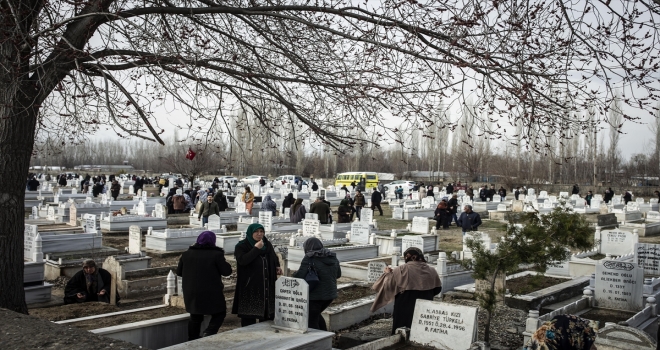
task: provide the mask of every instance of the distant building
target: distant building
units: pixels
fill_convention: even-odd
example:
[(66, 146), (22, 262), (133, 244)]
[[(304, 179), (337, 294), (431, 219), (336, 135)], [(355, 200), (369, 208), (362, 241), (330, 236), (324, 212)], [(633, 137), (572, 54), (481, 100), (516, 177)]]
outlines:
[(118, 171), (133, 172), (136, 170), (132, 165), (122, 165), (82, 165), (74, 166), (74, 170), (81, 171)]

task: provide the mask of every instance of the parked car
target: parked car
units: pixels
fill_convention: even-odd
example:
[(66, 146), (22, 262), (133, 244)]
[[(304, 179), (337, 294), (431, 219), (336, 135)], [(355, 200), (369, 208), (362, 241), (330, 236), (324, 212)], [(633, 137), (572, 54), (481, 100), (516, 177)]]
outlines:
[(258, 175), (250, 175), (240, 180), (245, 184), (254, 184), (258, 183), (261, 178), (262, 178), (267, 181), (268, 181), (268, 178), (266, 176)]
[(408, 188), (408, 192), (412, 191), (416, 183), (415, 181), (397, 180), (384, 185), (383, 184), (383, 188), (385, 192), (389, 192), (390, 188), (394, 188), (395, 186), (402, 187), (402, 185), (404, 189)]
[(236, 184), (234, 183), (238, 182), (238, 178), (237, 178), (233, 176), (222, 176), (218, 178), (222, 184), (223, 183), (226, 181), (227, 181), (231, 184)]

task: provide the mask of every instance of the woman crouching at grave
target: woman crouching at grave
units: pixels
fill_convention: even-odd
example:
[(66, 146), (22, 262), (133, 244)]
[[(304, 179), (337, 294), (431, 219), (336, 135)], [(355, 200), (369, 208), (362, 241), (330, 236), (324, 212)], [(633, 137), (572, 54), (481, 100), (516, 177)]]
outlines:
[(546, 322), (537, 329), (523, 350), (596, 350), (595, 342), (596, 338), (596, 327), (593, 321), (588, 320), (572, 315), (557, 315), (551, 320)]
[(293, 223), (298, 223), (302, 221), (305, 217), (306, 211), (306, 209), (304, 205), (302, 205), (303, 200), (299, 197), (294, 203), (291, 208), (290, 211), (290, 222)]
[[(101, 302), (110, 303), (111, 273), (101, 268), (97, 268), (96, 264), (94, 260), (89, 259), (84, 261), (82, 270), (76, 273), (66, 284), (64, 294), (64, 304), (91, 302)], [(118, 294), (116, 299), (119, 300)]]
[(274, 217), (276, 213), (276, 203), (272, 200), (270, 195), (266, 195), (264, 198), (263, 202), (261, 204), (261, 211), (271, 211)]
[(282, 274), (278, 259), (272, 245), (265, 237), (264, 227), (259, 224), (250, 224), (247, 229), (245, 239), (238, 242), (235, 248), (234, 256), (237, 263), (237, 281), (232, 309), (232, 313), (241, 318), (241, 326), (248, 326), (256, 323), (256, 321), (273, 320), (275, 311), (275, 281), (278, 275)]
[(223, 249), (216, 246), (216, 235), (210, 231), (204, 231), (198, 237), (196, 243), (181, 255), (177, 269), (177, 275), (183, 278), (182, 284), (185, 307), (190, 316), (188, 327), (188, 340), (193, 340), (199, 338), (204, 315), (211, 315), (211, 320), (203, 333), (203, 337), (216, 334), (224, 321), (227, 308), (223, 292), (224, 288), (221, 276), (230, 276), (232, 272), (231, 265), (226, 261)]
[(372, 313), (394, 301), (392, 335), (397, 328), (405, 327), (411, 328), (415, 305), (418, 299), (431, 300), (441, 292), (441, 283), (437, 272), (426, 263), (422, 251), (415, 247), (410, 247), (404, 253), (405, 264), (394, 268), (386, 267), (382, 276), (373, 284), (372, 289), (378, 291), (371, 309)]
[(322, 242), (317, 238), (313, 237), (306, 240), (303, 245), (305, 256), (302, 261), (298, 270), (293, 277), (304, 279), (308, 272), (311, 265), (318, 275), (318, 284), (313, 288), (310, 284), (309, 297), (309, 310), (308, 327), (325, 331), (327, 330), (325, 321), (321, 314), (331, 303), (337, 296), (337, 280), (341, 275), (341, 269), (335, 253), (324, 248)]
[(254, 195), (252, 191), (251, 193), (250, 187), (245, 186), (245, 191), (242, 196), (242, 200), (246, 205), (246, 211), (250, 216), (253, 207), (254, 201)]
[(341, 223), (350, 223), (351, 209), (351, 208), (347, 199), (343, 199), (340, 203), (340, 204), (337, 211), (338, 215), (338, 222)]

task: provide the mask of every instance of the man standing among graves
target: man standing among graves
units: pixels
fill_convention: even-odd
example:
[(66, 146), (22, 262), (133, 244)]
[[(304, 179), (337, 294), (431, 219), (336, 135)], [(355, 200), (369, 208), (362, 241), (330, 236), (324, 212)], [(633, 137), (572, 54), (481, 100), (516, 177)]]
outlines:
[(374, 208), (378, 208), (381, 217), (382, 215), (383, 217), (383, 211), (381, 207), (382, 196), (380, 192), (377, 188), (375, 188), (373, 194), (372, 192), (371, 201), (371, 210), (374, 211)]
[(315, 180), (312, 180), (311, 184), (312, 183), (311, 187), (312, 191), (318, 191), (319, 187)]
[(500, 196), (500, 202), (505, 201), (506, 195), (506, 190), (502, 185), (501, 187), (498, 191), (498, 195)]
[(593, 195), (592, 191), (588, 191), (588, 193), (586, 197), (585, 196), (585, 200), (588, 206), (591, 206), (591, 201), (593, 197)]
[(222, 190), (218, 190), (216, 194), (215, 194), (213, 198), (214, 200), (218, 205), (219, 209), (220, 212), (225, 211), (228, 207), (227, 197), (224, 194)]
[(449, 195), (453, 194), (454, 188), (452, 184), (453, 183), (449, 183), (446, 188), (446, 193)]
[(262, 178), (264, 177), (260, 177), (259, 182), (260, 187), (264, 187), (266, 185), (266, 181)]
[(384, 273), (374, 284), (371, 288), (378, 292), (371, 308), (372, 313), (390, 303), (394, 301), (392, 335), (397, 328), (405, 327), (411, 328), (416, 301), (420, 299), (425, 300), (433, 300), (434, 296), (441, 292), (441, 283), (437, 272), (426, 263), (422, 251), (415, 247), (410, 247), (404, 253), (405, 264), (393, 268), (389, 266), (385, 268)]
[(468, 232), (476, 230), (482, 223), (480, 216), (478, 213), (472, 211), (472, 205), (465, 205), (463, 212), (458, 220), (458, 226), (462, 227), (463, 237)]
[(479, 196), (481, 201), (484, 202), (486, 201), (487, 195), (487, 191), (485, 186), (482, 186), (479, 191)]
[(203, 203), (200, 209), (198, 216), (198, 221), (201, 217), (202, 221), (202, 225), (206, 225), (208, 222), (208, 217), (213, 214), (217, 215), (221, 214), (217, 203), (215, 203), (212, 196), (207, 196), (207, 201)]
[(449, 199), (448, 203), (449, 211), (451, 216), (449, 219), (449, 226), (451, 226), (452, 220), (456, 223), (457, 227), (458, 225), (457, 210), (459, 206), (456, 193), (455, 195), (454, 193), (450, 199)]
[(224, 288), (221, 276), (230, 276), (232, 272), (231, 265), (226, 261), (223, 249), (216, 246), (216, 235), (210, 231), (204, 231), (198, 237), (196, 243), (181, 255), (177, 269), (177, 275), (183, 277), (182, 286), (186, 311), (191, 314), (188, 326), (188, 340), (193, 340), (199, 338), (204, 315), (211, 315), (211, 319), (203, 334), (204, 337), (216, 334), (224, 321), (227, 307), (223, 292)]
[(605, 203), (609, 203), (610, 202), (614, 195), (614, 191), (613, 191), (610, 186), (605, 192), (604, 194), (604, 198), (603, 198)]
[(310, 207), (310, 213), (314, 213), (318, 215), (318, 218), (321, 224), (328, 224), (328, 218), (330, 214), (330, 207), (325, 203), (321, 197), (317, 197), (315, 201)]
[(520, 188), (521, 187), (517, 187), (515, 190), (514, 194), (515, 200), (519, 200)]
[(115, 180), (113, 180), (110, 190), (111, 192), (111, 197), (116, 201), (120, 191), (121, 187), (117, 181)]
[(361, 209), (365, 206), (366, 202), (364, 195), (363, 195), (359, 189), (358, 188), (355, 195), (354, 202), (357, 218), (360, 219), (361, 211)]
[(32, 177), (27, 183), (27, 187), (28, 191), (37, 191), (38, 188), (40, 184), (38, 180), (34, 177)]
[(66, 284), (64, 294), (64, 304), (81, 303), (95, 301), (109, 303), (110, 299), (111, 276), (109, 272), (101, 268), (97, 268), (96, 264), (94, 260), (88, 259), (83, 262), (83, 269), (75, 274)]
[(65, 174), (63, 174), (59, 177), (58, 182), (59, 186), (61, 187), (65, 187), (67, 184), (67, 178)]
[(575, 184), (572, 189), (572, 194), (575, 195), (580, 193), (580, 190), (578, 184)]
[(627, 205), (628, 203), (628, 202), (632, 201), (632, 193), (628, 190), (626, 190), (624, 196), (623, 195), (624, 204)]

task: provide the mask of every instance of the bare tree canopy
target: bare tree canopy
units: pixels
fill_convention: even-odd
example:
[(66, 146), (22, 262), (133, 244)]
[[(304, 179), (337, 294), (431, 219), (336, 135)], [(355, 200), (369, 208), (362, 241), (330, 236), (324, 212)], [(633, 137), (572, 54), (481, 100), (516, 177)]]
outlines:
[[(469, 0), (439, 1), (359, 1), (170, 0), (1, 0), (0, 57), (2, 90), (0, 94), (0, 158), (4, 167), (0, 172), (0, 207), (6, 211), (0, 222), (6, 230), (0, 234), (0, 307), (26, 312), (21, 286), (22, 271), (8, 271), (22, 262), (23, 195), (25, 180), (35, 135), (61, 133), (75, 141), (84, 138), (103, 125), (111, 125), (119, 135), (140, 137), (162, 142), (163, 120), (153, 112), (161, 108), (182, 108), (190, 118), (179, 126), (196, 128), (196, 142), (219, 141), (228, 112), (244, 110), (270, 133), (269, 144), (304, 136), (331, 148), (349, 147), (357, 143), (375, 143), (379, 140), (352, 129), (380, 125), (383, 135), (396, 135), (398, 127), (388, 121), (388, 115), (406, 122), (455, 127), (438, 105), (460, 108), (467, 98), (474, 102), (474, 117), (491, 137), (502, 137), (506, 128), (522, 125), (524, 143), (546, 136), (548, 129), (564, 138), (563, 128), (586, 130), (590, 122), (571, 117), (592, 105), (603, 118), (617, 88), (621, 93), (624, 106), (653, 112), (656, 98), (659, 1), (483, 1)], [(624, 113), (625, 120), (637, 119)]]

